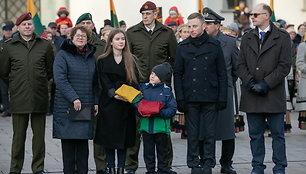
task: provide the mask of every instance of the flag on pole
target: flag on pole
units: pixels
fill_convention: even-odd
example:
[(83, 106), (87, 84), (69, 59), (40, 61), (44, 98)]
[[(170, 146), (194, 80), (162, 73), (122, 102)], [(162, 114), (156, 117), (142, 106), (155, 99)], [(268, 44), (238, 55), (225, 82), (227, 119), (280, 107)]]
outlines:
[(113, 27), (119, 28), (119, 25), (116, 12), (115, 10), (115, 6), (114, 5), (113, 0), (110, 0), (110, 8), (111, 22)]
[(35, 28), (34, 32), (38, 35), (41, 36), (43, 34), (44, 30), (44, 29), (41, 22), (36, 10), (36, 8), (35, 8), (33, 0), (27, 0), (27, 11), (31, 13), (33, 20), (33, 21)]
[(272, 11), (271, 18), (269, 19), (273, 22), (277, 21), (276, 20), (274, 10), (274, 0), (270, 0), (270, 7)]
[(198, 0), (198, 12), (203, 15), (202, 11), (204, 8), (203, 0)]

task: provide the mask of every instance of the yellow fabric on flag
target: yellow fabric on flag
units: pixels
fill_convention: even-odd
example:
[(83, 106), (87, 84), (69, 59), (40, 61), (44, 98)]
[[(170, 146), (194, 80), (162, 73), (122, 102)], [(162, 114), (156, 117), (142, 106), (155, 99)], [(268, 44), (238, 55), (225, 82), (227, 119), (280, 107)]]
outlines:
[(123, 84), (122, 86), (115, 91), (115, 95), (116, 94), (127, 100), (128, 100), (128, 102), (132, 103), (132, 102), (135, 97), (137, 97), (137, 95), (142, 94), (140, 91), (128, 85)]

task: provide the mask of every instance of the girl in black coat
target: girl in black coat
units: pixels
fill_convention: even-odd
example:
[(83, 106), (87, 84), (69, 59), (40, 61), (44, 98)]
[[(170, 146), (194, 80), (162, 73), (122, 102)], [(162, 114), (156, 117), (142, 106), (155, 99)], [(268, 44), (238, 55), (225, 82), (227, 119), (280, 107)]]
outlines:
[(130, 52), (128, 46), (125, 33), (119, 29), (115, 29), (110, 34), (108, 39), (105, 53), (100, 56), (97, 63), (99, 82), (101, 84), (102, 92), (101, 92), (99, 108), (101, 109), (98, 115), (96, 133), (94, 143), (102, 145), (106, 148), (106, 156), (109, 170), (111, 174), (115, 173), (115, 150), (117, 150), (118, 167), (117, 174), (124, 174), (124, 169), (126, 152), (126, 148), (134, 146), (136, 131), (136, 120), (134, 110), (129, 102), (115, 94), (115, 90), (119, 88), (123, 84), (131, 85), (137, 88), (137, 81), (136, 70), (137, 70), (134, 58)]

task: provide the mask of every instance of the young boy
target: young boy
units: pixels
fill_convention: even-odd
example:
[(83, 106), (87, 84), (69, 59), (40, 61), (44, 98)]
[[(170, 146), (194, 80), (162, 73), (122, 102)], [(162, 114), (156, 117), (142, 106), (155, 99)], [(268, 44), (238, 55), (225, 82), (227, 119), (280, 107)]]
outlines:
[(176, 113), (176, 102), (170, 88), (163, 82), (170, 81), (172, 74), (172, 69), (170, 63), (164, 63), (154, 67), (149, 78), (149, 83), (144, 84), (139, 88), (143, 95), (143, 99), (150, 102), (157, 102), (161, 104), (161, 108), (158, 113), (154, 114), (148, 114), (152, 108), (145, 109), (140, 102), (138, 110), (140, 118), (140, 125), (139, 132), (142, 133), (143, 138), (144, 150), (144, 158), (147, 170), (146, 174), (156, 174), (155, 169), (155, 148), (157, 152), (157, 158), (158, 162), (157, 167), (157, 174), (177, 174), (168, 167), (168, 158), (167, 154), (168, 150), (168, 137), (170, 133), (170, 120)]

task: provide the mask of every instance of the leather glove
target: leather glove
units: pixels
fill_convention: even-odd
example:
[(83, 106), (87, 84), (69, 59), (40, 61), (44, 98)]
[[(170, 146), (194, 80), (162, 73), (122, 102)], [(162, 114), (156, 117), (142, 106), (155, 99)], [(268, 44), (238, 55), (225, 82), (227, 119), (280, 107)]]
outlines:
[(247, 86), (246, 86), (248, 90), (253, 92), (252, 89), (256, 83), (255, 79), (253, 78), (251, 78), (247, 84)]
[(259, 82), (254, 85), (251, 90), (255, 93), (258, 94), (263, 95), (267, 94), (270, 88), (269, 87), (267, 83), (263, 80)]
[(218, 102), (217, 105), (217, 110), (222, 110), (226, 108), (227, 104), (227, 102)]
[(186, 104), (184, 100), (179, 100), (181, 101), (177, 101), (177, 110), (180, 112), (184, 112), (185, 110)]

